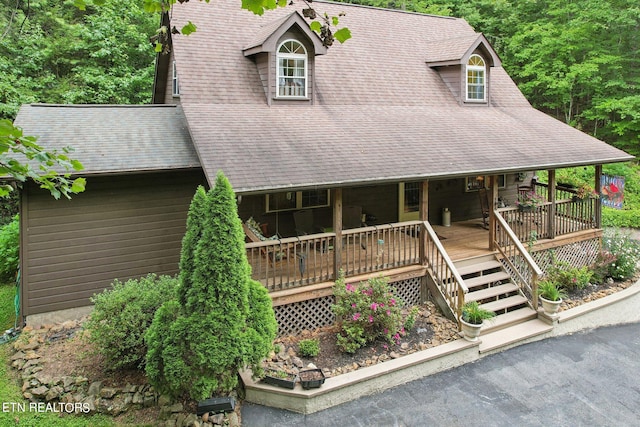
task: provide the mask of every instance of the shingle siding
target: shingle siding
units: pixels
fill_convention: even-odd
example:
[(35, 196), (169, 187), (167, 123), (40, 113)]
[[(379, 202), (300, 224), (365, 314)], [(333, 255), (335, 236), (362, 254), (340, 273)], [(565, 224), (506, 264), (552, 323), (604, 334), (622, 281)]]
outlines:
[(22, 228), (24, 237), (23, 266), (23, 285), (26, 292), (24, 314), (28, 315), (88, 305), (90, 297), (110, 285), (115, 278), (122, 280), (151, 273), (173, 274), (177, 272), (181, 242), (185, 229), (188, 207), (197, 185), (205, 180), (200, 171), (192, 172), (89, 178), (86, 193), (76, 195), (73, 199), (53, 202), (49, 194), (30, 184), (25, 191)]

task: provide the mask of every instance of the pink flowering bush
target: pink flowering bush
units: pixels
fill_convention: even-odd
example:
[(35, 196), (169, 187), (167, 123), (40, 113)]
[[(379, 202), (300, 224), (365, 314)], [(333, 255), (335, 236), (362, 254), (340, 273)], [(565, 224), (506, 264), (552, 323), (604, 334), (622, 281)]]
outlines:
[(399, 343), (401, 336), (405, 334), (401, 309), (402, 301), (394, 295), (385, 278), (381, 277), (369, 279), (368, 281), (357, 284), (346, 283), (342, 275), (335, 284), (333, 288), (337, 303), (331, 307), (339, 320), (340, 331), (337, 337), (337, 344), (342, 351), (351, 353), (381, 337), (393, 345)]

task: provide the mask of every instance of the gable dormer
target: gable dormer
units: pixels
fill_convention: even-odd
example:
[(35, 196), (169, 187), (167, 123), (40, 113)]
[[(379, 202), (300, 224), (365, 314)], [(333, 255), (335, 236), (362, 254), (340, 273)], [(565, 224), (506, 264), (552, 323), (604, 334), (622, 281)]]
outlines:
[(490, 68), (502, 65), (499, 58), (482, 33), (471, 36), (452, 38), (430, 43), (426, 64), (437, 71), (446, 85), (461, 105), (489, 105), (490, 101), (491, 89)]
[(256, 64), (263, 86), (268, 104), (287, 102), (313, 102), (315, 67), (315, 56), (326, 54), (327, 48), (323, 45), (319, 36), (311, 30), (303, 17), (298, 12), (294, 12), (289, 15), (264, 26), (251, 42), (243, 50), (244, 56), (252, 59)]

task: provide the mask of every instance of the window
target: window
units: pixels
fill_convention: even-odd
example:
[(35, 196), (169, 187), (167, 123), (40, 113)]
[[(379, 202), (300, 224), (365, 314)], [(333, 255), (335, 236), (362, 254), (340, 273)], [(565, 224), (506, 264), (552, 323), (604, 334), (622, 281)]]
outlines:
[(176, 97), (180, 95), (178, 78), (177, 74), (176, 63), (177, 62), (173, 61), (172, 66), (172, 95)]
[[(481, 176), (467, 176), (465, 179), (465, 191), (469, 192), (472, 191), (476, 191), (482, 188), (488, 188), (489, 176)], [(497, 184), (499, 189), (502, 189), (506, 187), (506, 175), (502, 174), (497, 176)]]
[(280, 46), (277, 53), (277, 62), (278, 66), (277, 75), (277, 96), (282, 98), (307, 97), (307, 54), (306, 50), (302, 44), (295, 40), (286, 40)]
[(302, 209), (329, 206), (329, 192), (328, 188), (323, 190), (317, 190), (297, 191), (275, 193), (267, 194), (266, 199), (267, 212)]
[(470, 57), (466, 68), (467, 72), (466, 97), (467, 101), (485, 101), (486, 97), (486, 69), (484, 60), (479, 55), (475, 54)]

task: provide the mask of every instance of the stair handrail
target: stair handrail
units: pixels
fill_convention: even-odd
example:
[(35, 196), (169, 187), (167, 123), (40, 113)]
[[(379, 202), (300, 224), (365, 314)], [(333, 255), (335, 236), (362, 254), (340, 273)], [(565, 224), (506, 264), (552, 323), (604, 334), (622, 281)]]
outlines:
[(445, 249), (433, 228), (428, 221), (423, 221), (424, 230), (426, 231), (424, 262), (431, 273), (437, 287), (440, 291), (449, 308), (460, 326), (459, 320), (461, 315), (462, 306), (464, 305), (465, 295), (469, 290), (465, 283)]
[[(509, 265), (511, 272), (517, 276), (517, 285), (522, 289), (524, 294), (527, 295), (525, 287), (529, 287), (531, 303), (534, 309), (537, 310), (538, 306), (537, 290), (538, 280), (544, 273), (540, 268), (504, 218), (498, 210), (494, 210), (494, 215), (496, 220), (494, 233), (492, 233), (493, 245), (502, 255), (505, 262)], [(500, 242), (497, 237), (499, 226), (504, 231), (504, 235), (509, 243), (509, 245)], [(525, 271), (512, 261), (516, 255), (525, 261), (523, 266)], [(526, 277), (530, 276), (530, 282)]]

